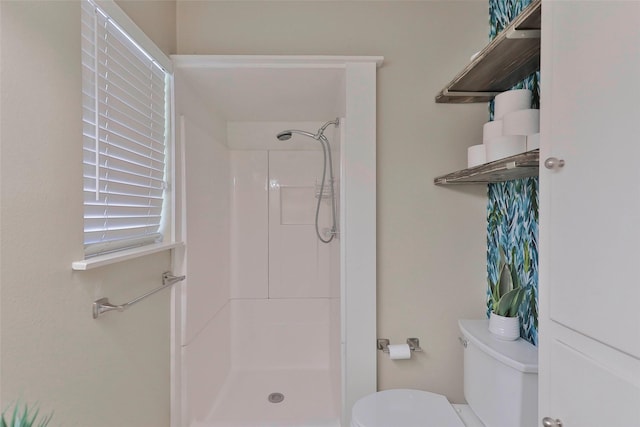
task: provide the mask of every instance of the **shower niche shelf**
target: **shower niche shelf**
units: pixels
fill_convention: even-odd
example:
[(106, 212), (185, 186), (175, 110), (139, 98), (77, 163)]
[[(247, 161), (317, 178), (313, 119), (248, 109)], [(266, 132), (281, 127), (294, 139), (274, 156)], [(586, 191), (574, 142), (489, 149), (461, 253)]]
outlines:
[(491, 101), (496, 95), (511, 88), (517, 83), (540, 68), (541, 0), (533, 0), (531, 4), (526, 8), (453, 79), (435, 98), (436, 103), (471, 103)]
[(538, 176), (539, 158), (539, 150), (534, 150), (491, 162), (471, 168), (461, 170), (434, 178), (434, 184), (439, 185), (468, 184), (484, 184), (494, 182), (499, 182), (535, 176)]

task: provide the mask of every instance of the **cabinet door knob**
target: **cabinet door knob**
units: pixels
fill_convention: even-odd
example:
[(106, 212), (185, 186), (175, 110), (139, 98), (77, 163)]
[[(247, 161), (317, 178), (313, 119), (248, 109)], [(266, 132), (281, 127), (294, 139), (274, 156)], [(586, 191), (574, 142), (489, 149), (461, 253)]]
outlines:
[(542, 423), (543, 427), (561, 427), (563, 426), (562, 421), (558, 419), (554, 419), (549, 417), (545, 417), (542, 421)]
[(554, 157), (550, 157), (545, 160), (544, 164), (547, 169), (555, 169), (563, 167), (565, 165), (565, 161), (563, 159), (559, 159)]

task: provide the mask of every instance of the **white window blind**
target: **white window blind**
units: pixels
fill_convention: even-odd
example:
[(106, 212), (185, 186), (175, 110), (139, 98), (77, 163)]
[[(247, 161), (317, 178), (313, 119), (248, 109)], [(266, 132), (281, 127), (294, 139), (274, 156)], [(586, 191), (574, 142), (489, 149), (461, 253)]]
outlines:
[(168, 108), (169, 76), (150, 55), (145, 52), (105, 13), (90, 1), (83, 1), (82, 20), (83, 129), (84, 175), (84, 232), (85, 258), (162, 241), (164, 224), (168, 129)]

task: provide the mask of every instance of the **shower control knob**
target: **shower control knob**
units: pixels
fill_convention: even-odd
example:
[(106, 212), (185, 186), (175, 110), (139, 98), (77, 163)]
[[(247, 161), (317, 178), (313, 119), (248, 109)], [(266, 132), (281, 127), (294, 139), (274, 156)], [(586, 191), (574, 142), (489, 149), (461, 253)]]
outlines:
[(562, 421), (558, 419), (554, 419), (549, 417), (545, 417), (542, 421), (542, 423), (543, 427), (561, 427), (563, 426)]
[(561, 168), (565, 165), (565, 161), (563, 159), (559, 159), (554, 157), (550, 157), (545, 160), (544, 164), (547, 169), (556, 169)]

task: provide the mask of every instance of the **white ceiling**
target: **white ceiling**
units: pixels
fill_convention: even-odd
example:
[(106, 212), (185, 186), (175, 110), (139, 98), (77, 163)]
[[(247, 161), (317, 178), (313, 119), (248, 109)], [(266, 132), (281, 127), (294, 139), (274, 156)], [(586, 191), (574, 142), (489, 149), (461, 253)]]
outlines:
[(345, 115), (344, 106), (345, 92), (344, 69), (335, 68), (189, 68), (183, 68), (179, 73), (181, 78), (186, 78), (189, 83), (215, 111), (228, 121), (318, 121), (323, 122)]

